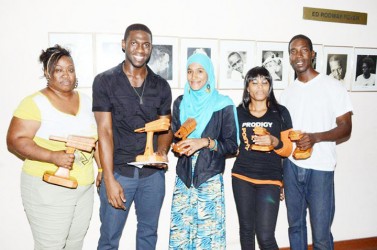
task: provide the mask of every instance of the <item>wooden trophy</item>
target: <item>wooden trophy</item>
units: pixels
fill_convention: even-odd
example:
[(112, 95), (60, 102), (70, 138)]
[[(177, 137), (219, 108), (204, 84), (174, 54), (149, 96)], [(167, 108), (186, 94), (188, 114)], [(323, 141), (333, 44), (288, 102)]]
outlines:
[[(274, 147), (273, 145), (262, 145), (252, 144), (251, 147), (252, 150), (268, 152), (269, 151), (271, 151), (275, 148)], [(253, 132), (254, 130), (254, 134), (260, 136), (264, 135), (268, 135), (270, 134), (267, 130), (267, 129), (260, 127), (254, 127)]]
[(153, 136), (155, 132), (160, 132), (168, 130), (170, 126), (170, 120), (167, 118), (162, 118), (145, 124), (145, 127), (134, 130), (136, 132), (140, 133), (145, 132), (147, 133), (147, 137), (145, 151), (143, 155), (138, 155), (136, 158), (136, 162), (148, 162), (152, 163), (157, 162), (163, 162), (164, 160), (161, 156), (154, 154), (153, 141)]
[[(304, 159), (310, 158), (313, 148), (310, 148), (306, 150), (301, 150), (297, 147), (296, 147), (293, 153), (293, 158), (297, 160)], [(295, 131), (293, 130), (289, 132), (288, 137), (289, 137), (291, 141), (295, 141), (300, 140), (303, 136), (302, 132), (297, 130)]]
[[(193, 118), (188, 118), (181, 126), (178, 131), (174, 134), (174, 136), (183, 140), (187, 139), (187, 137), (191, 132), (195, 130), (197, 124), (195, 119)], [(174, 152), (180, 153), (184, 149), (178, 147), (177, 144), (174, 144), (173, 149)]]
[[(91, 152), (95, 146), (96, 138), (79, 136), (69, 135), (67, 138), (55, 136), (50, 136), (49, 139), (56, 141), (66, 142), (66, 153), (73, 153), (77, 149), (88, 152)], [(47, 171), (44, 173), (43, 178), (44, 181), (53, 184), (73, 189), (77, 188), (78, 184), (76, 179), (70, 176), (70, 170), (62, 167), (58, 167), (58, 168), (55, 172)]]

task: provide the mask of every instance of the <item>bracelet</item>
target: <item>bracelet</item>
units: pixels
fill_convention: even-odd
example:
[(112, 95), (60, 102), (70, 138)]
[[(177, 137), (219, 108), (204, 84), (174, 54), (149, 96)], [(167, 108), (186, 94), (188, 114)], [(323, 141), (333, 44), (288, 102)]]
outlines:
[(210, 143), (211, 141), (210, 137), (206, 138), (208, 139), (208, 143), (206, 147), (209, 148), (210, 147)]
[(212, 151), (217, 149), (217, 147), (218, 143), (216, 139), (212, 140), (214, 141), (214, 146), (211, 148), (209, 149)]
[(98, 173), (102, 173), (103, 169), (102, 168), (98, 168)]

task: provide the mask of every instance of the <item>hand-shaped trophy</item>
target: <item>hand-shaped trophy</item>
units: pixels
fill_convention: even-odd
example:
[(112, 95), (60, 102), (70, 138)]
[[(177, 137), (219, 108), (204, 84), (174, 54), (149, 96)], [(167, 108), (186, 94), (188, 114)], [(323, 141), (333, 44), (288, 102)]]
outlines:
[[(293, 157), (297, 160), (310, 158), (313, 148), (310, 148), (306, 150), (301, 150), (297, 147), (296, 147), (293, 153)], [(300, 140), (303, 136), (302, 132), (297, 130), (295, 131), (290, 131), (288, 135), (291, 141), (295, 141)]]
[(153, 136), (155, 132), (159, 132), (166, 131), (169, 129), (170, 125), (170, 120), (167, 118), (162, 118), (145, 124), (145, 127), (134, 130), (136, 132), (140, 133), (145, 132), (147, 133), (147, 137), (145, 151), (143, 155), (138, 155), (136, 158), (136, 162), (156, 163), (160, 162), (164, 162), (164, 160), (161, 156), (154, 154), (153, 141)]
[[(273, 150), (274, 148), (274, 146), (272, 145), (262, 145), (252, 144), (251, 147), (252, 150), (263, 151), (267, 152)], [(267, 130), (267, 129), (260, 127), (254, 127), (253, 132), (254, 130), (254, 134), (260, 136), (264, 135), (268, 135), (270, 134)]]
[[(89, 137), (69, 135), (67, 138), (55, 136), (50, 136), (49, 139), (57, 141), (66, 142), (66, 153), (73, 153), (77, 149), (88, 152), (91, 152), (95, 146), (96, 140), (95, 138)], [(43, 180), (46, 182), (73, 189), (76, 188), (78, 184), (76, 179), (70, 176), (70, 170), (66, 168), (62, 167), (58, 167), (57, 171), (53, 172), (50, 171), (46, 171), (43, 176)]]
[[(190, 133), (195, 130), (197, 124), (195, 119), (193, 118), (188, 118), (181, 126), (178, 131), (174, 134), (174, 136), (181, 139), (181, 140), (185, 140)], [(173, 149), (174, 152), (180, 153), (183, 149), (178, 147), (177, 144), (174, 144)]]

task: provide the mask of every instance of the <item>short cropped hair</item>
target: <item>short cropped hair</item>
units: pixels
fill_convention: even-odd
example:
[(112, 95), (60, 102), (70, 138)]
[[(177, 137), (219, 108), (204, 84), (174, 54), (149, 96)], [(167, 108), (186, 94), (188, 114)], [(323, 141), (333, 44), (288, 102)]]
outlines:
[(134, 23), (136, 24), (132, 24), (128, 26), (125, 32), (124, 37), (124, 41), (126, 41), (131, 31), (133, 31), (140, 30), (145, 32), (149, 34), (150, 34), (151, 38), (152, 41), (152, 33), (151, 31), (146, 25), (138, 23)]
[(297, 34), (299, 35), (295, 35), (294, 38), (293, 36), (288, 45), (288, 50), (290, 54), (290, 45), (294, 40), (298, 39), (302, 39), (307, 41), (310, 51), (313, 51), (313, 47), (311, 39), (306, 36), (302, 34)]

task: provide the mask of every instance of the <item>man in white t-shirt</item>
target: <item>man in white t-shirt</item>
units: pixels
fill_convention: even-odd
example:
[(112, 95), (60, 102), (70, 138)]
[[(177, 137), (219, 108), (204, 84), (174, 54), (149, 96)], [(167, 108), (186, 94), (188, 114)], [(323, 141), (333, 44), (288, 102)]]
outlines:
[(303, 131), (303, 137), (295, 144), (299, 149), (304, 150), (314, 147), (310, 158), (303, 160), (296, 160), (292, 156), (284, 161), (284, 184), (288, 217), (290, 246), (292, 250), (307, 249), (307, 235), (306, 222), (307, 208), (310, 213), (310, 222), (312, 229), (313, 249), (333, 250), (333, 239), (331, 231), (331, 226), (334, 216), (335, 209), (334, 186), (334, 173), (336, 162), (335, 146), (337, 141), (343, 141), (350, 136), (352, 128), (352, 105), (346, 89), (335, 79), (314, 70), (311, 63), (315, 55), (311, 40), (303, 35), (295, 35), (289, 43), (289, 49), (290, 63), (297, 75), (297, 79), (281, 94), (281, 104), (287, 107), (291, 116), (294, 130), (299, 130)]

